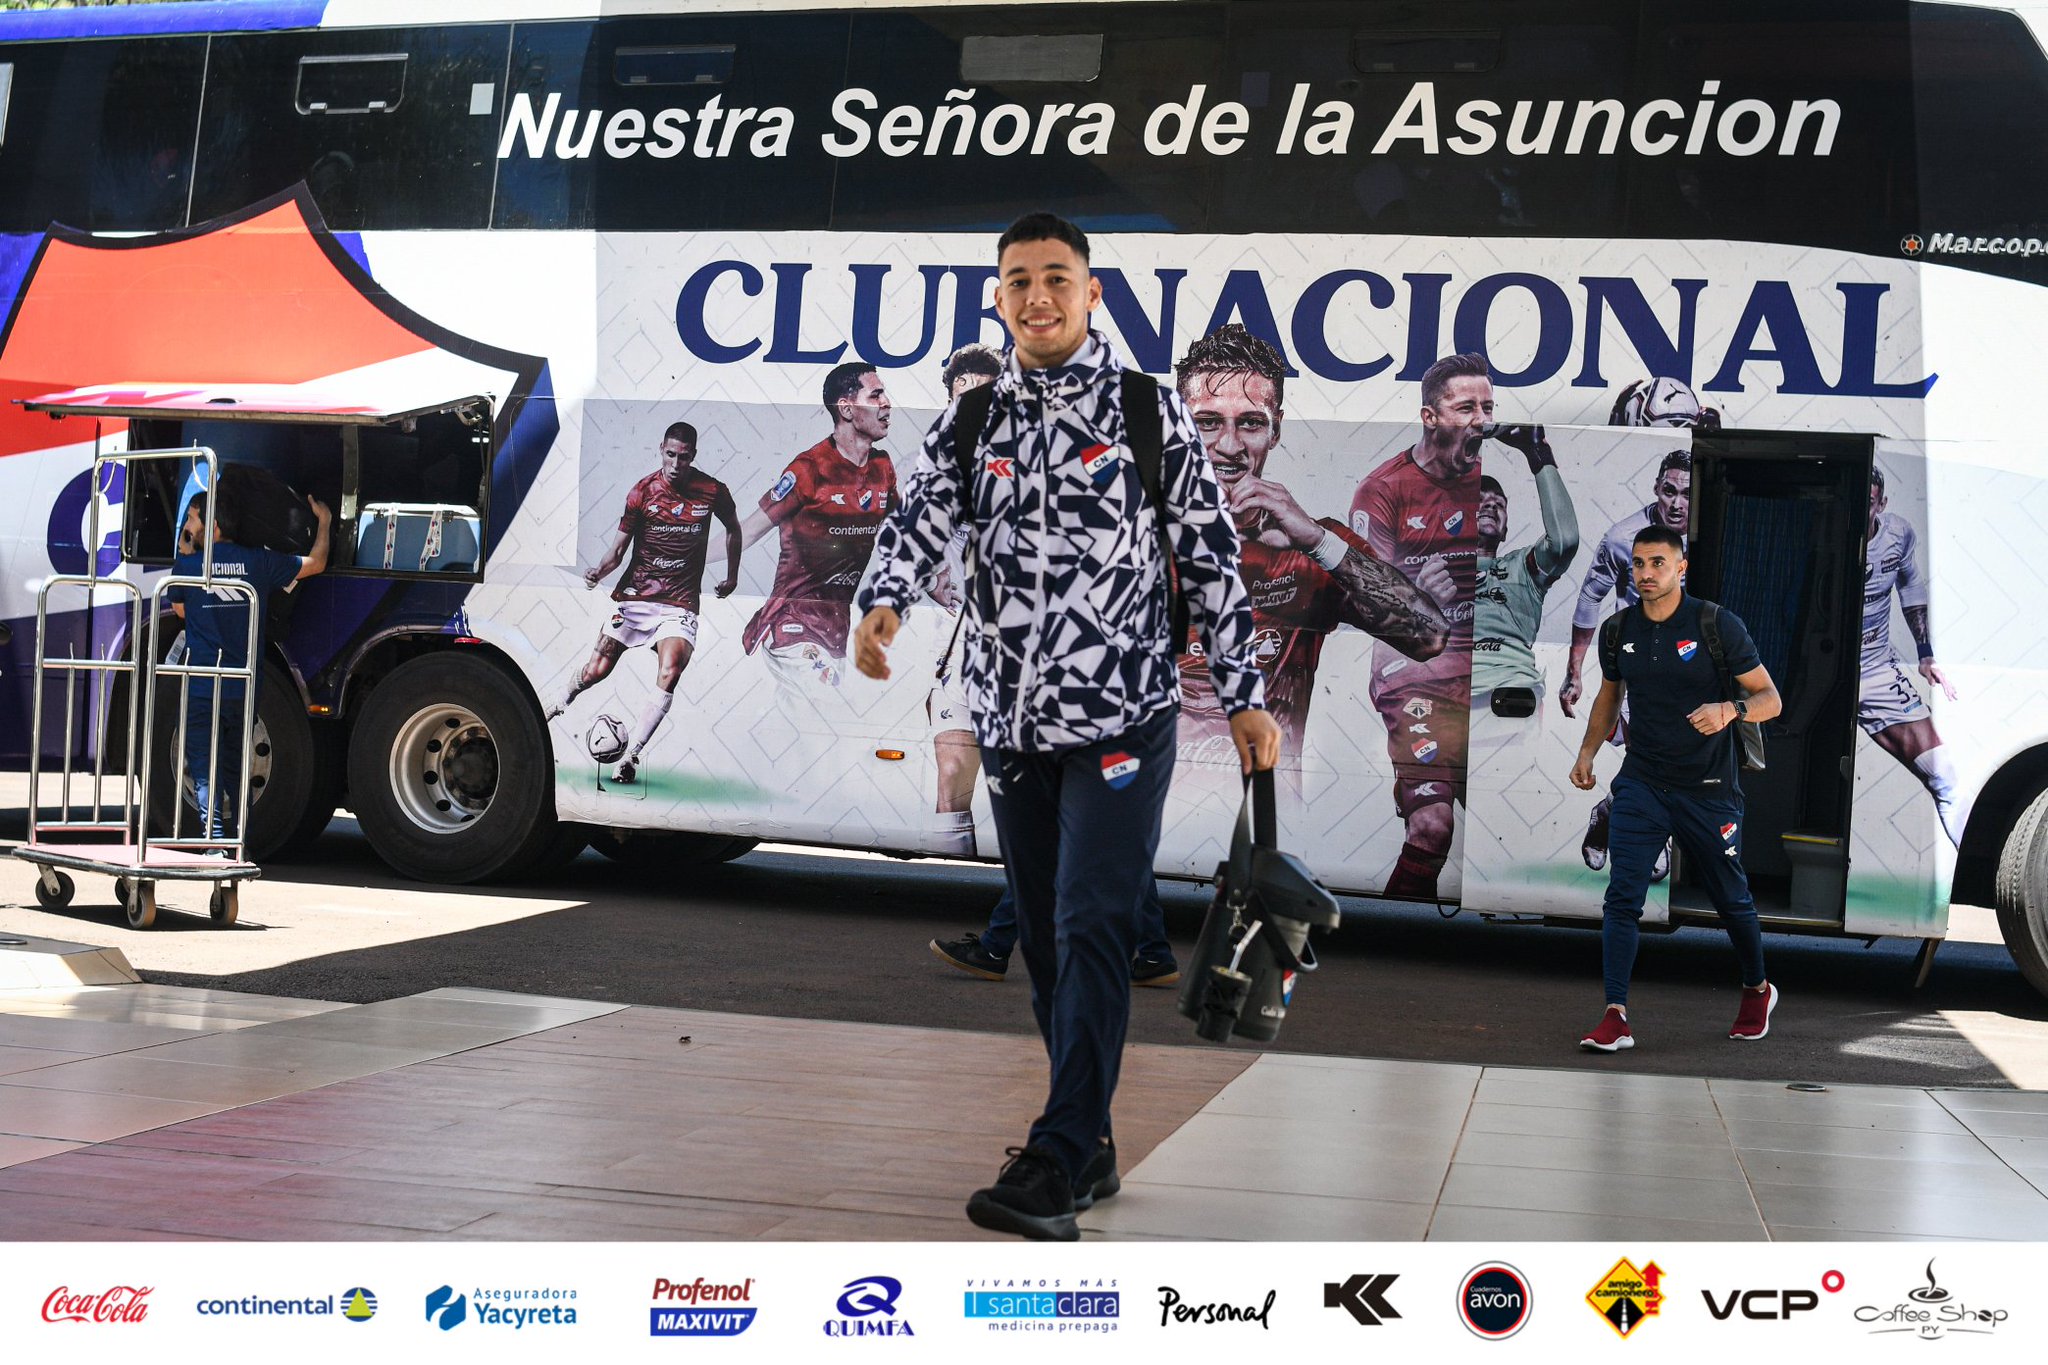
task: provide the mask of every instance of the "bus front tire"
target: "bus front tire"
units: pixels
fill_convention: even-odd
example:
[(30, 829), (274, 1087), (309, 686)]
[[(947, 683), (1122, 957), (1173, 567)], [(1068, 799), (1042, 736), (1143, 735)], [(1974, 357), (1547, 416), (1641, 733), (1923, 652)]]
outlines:
[(1994, 902), (2002, 935), (2024, 978), (2040, 993), (2048, 996), (2048, 790), (2043, 790), (2027, 805), (2007, 837), (1997, 868)]
[(369, 695), (351, 733), (348, 756), (348, 797), (362, 830), (381, 859), (402, 876), (429, 882), (463, 883), (516, 874), (556, 832), (551, 785), (553, 772), (549, 743), (540, 712), (516, 678), (483, 657), (445, 651), (416, 658), (394, 669)]

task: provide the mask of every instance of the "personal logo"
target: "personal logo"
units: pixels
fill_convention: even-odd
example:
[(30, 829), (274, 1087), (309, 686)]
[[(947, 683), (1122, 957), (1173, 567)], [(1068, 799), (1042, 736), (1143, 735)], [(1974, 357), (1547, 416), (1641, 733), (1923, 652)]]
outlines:
[(991, 477), (1001, 479), (1009, 479), (1014, 477), (1014, 460), (1010, 457), (990, 457), (986, 462), (986, 469)]
[(726, 1337), (739, 1335), (753, 1325), (758, 1309), (753, 1305), (754, 1279), (750, 1277), (738, 1282), (708, 1281), (700, 1276), (687, 1283), (656, 1277), (651, 1292), (650, 1335), (660, 1337), (675, 1336)]
[(1423, 763), (1432, 763), (1439, 750), (1438, 742), (1432, 739), (1425, 739), (1415, 743), (1412, 747), (1412, 753), (1417, 761)]
[(1732, 840), (1736, 835), (1738, 828), (1737, 823), (1729, 822), (1720, 827), (1720, 834), (1724, 841)]
[(1245, 1301), (1191, 1302), (1186, 1300), (1178, 1289), (1170, 1286), (1160, 1286), (1160, 1325), (1211, 1325), (1256, 1323), (1261, 1330), (1270, 1330), (1270, 1315), (1277, 1298), (1277, 1290), (1268, 1289), (1262, 1299), (1249, 1299)]
[(1460, 533), (1465, 523), (1466, 518), (1463, 510), (1456, 510), (1446, 517), (1443, 523), (1443, 530), (1450, 535), (1456, 535)]
[(902, 1283), (893, 1277), (870, 1275), (846, 1283), (836, 1302), (836, 1315), (824, 1321), (823, 1330), (828, 1337), (915, 1336), (911, 1322), (898, 1314), (898, 1302), (902, 1293)]
[(1098, 488), (1105, 488), (1115, 477), (1120, 457), (1118, 447), (1103, 445), (1090, 445), (1081, 452), (1083, 470)]
[(1915, 257), (1921, 254), (1924, 248), (1924, 240), (1918, 233), (1909, 233), (1900, 241), (1900, 248), (1903, 254), (1909, 257)]
[(1467, 1272), (1459, 1287), (1458, 1308), (1461, 1319), (1469, 1330), (1484, 1340), (1503, 1340), (1513, 1336), (1525, 1326), (1533, 1312), (1533, 1296), (1528, 1277), (1511, 1265), (1498, 1261), (1483, 1263)]
[(1586, 1295), (1586, 1300), (1610, 1325), (1625, 1340), (1647, 1319), (1659, 1315), (1665, 1297), (1660, 1287), (1665, 1272), (1652, 1260), (1640, 1270), (1625, 1257), (1616, 1263)]
[(1689, 639), (1682, 639), (1677, 642), (1677, 654), (1681, 661), (1688, 662), (1694, 657), (1698, 648), (1697, 642)]
[(1112, 790), (1120, 790), (1130, 785), (1140, 770), (1141, 760), (1125, 752), (1117, 751), (1103, 755), (1101, 762), (1102, 774), (1105, 782)]
[(1433, 711), (1433, 703), (1430, 699), (1419, 697), (1412, 697), (1407, 699), (1402, 708), (1405, 714), (1416, 720), (1422, 720), (1430, 716)]
[(710, 515), (713, 506), (709, 503), (695, 503), (688, 506), (687, 515), (693, 518), (700, 518)]
[(68, 1286), (60, 1286), (47, 1295), (42, 1306), (42, 1318), (46, 1323), (69, 1322), (99, 1324), (131, 1324), (145, 1322), (149, 1307), (148, 1298), (154, 1286), (117, 1285), (99, 1292), (75, 1292)]
[[(1810, 1288), (1772, 1288), (1752, 1289), (1732, 1288), (1722, 1293), (1702, 1288), (1701, 1294), (1711, 1316), (1717, 1321), (1727, 1321), (1737, 1317), (1757, 1321), (1790, 1321), (1798, 1314), (1814, 1311), (1820, 1303), (1820, 1294)], [(1821, 1276), (1820, 1288), (1829, 1294), (1841, 1292), (1846, 1282), (1842, 1272), (1830, 1269)]]
[(341, 1317), (345, 1320), (354, 1323), (367, 1322), (375, 1316), (378, 1302), (375, 1295), (364, 1287), (351, 1287), (343, 1292)]
[(1953, 1335), (1993, 1335), (2010, 1317), (2009, 1309), (1973, 1305), (1938, 1282), (1933, 1269), (1935, 1262), (1930, 1260), (1924, 1272), (1926, 1284), (1907, 1291), (1903, 1301), (1890, 1305), (1863, 1305), (1854, 1310), (1855, 1321), (1866, 1326), (1872, 1335), (1911, 1333), (1921, 1339), (1936, 1340)]
[(1375, 1327), (1390, 1319), (1399, 1319), (1402, 1315), (1388, 1302), (1387, 1293), (1400, 1275), (1385, 1273), (1352, 1274), (1340, 1283), (1326, 1283), (1324, 1287), (1324, 1307), (1345, 1310), (1359, 1326)]
[(445, 1332), (467, 1322), (480, 1326), (523, 1330), (529, 1327), (572, 1326), (578, 1322), (576, 1303), (578, 1291), (570, 1287), (522, 1285), (474, 1287), (460, 1293), (451, 1285), (444, 1285), (426, 1295), (426, 1318)]
[(1121, 1294), (1115, 1278), (1033, 1277), (969, 1278), (963, 1297), (963, 1316), (985, 1325), (988, 1331), (1009, 1333), (1110, 1334), (1120, 1328)]
[(792, 471), (786, 470), (781, 476), (771, 490), (771, 498), (776, 501), (781, 501), (794, 491), (796, 484), (796, 474)]

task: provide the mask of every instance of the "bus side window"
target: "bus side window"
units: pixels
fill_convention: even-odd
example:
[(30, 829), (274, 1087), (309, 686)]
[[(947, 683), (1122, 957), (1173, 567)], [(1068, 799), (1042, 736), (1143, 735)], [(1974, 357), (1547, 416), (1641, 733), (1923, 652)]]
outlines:
[(309, 56), (300, 58), (294, 105), (301, 115), (332, 114), (391, 113), (403, 102), (408, 53), (382, 53), (357, 56)]
[(13, 63), (0, 63), (0, 148), (5, 146), (6, 125), (12, 87)]
[(1095, 81), (1101, 74), (1104, 36), (1099, 34), (968, 35), (961, 41), (960, 80), (971, 85), (1043, 81), (1078, 83)]

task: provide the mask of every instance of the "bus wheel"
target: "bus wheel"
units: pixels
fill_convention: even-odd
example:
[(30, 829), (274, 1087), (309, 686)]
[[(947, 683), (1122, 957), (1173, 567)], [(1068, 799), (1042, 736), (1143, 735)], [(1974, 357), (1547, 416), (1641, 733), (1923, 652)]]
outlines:
[(1995, 886), (1995, 907), (2004, 939), (2024, 978), (2038, 991), (2048, 996), (2048, 790), (2042, 791), (2027, 806), (2008, 836), (1998, 864)]
[[(258, 694), (256, 724), (250, 748), (249, 795), (251, 809), (246, 840), (246, 856), (252, 863), (289, 855), (308, 821), (316, 786), (315, 748), (310, 723), (299, 703), (299, 691), (291, 678), (274, 663), (266, 662)], [(177, 794), (182, 805), (181, 834), (191, 838), (201, 827), (193, 783), (179, 764), (176, 752), (181, 694), (175, 679), (160, 679), (152, 747), (151, 829), (154, 837), (170, 837), (174, 773), (183, 779)]]
[(640, 869), (656, 869), (681, 865), (702, 865), (727, 862), (752, 850), (759, 841), (750, 838), (696, 833), (610, 828), (595, 831), (589, 845), (620, 865)]
[(376, 853), (399, 874), (427, 882), (466, 883), (512, 872), (529, 857), (535, 843), (554, 834), (551, 752), (539, 711), (515, 678), (483, 657), (453, 652), (424, 655), (395, 668), (368, 696), (349, 739), (348, 790), (352, 809)]

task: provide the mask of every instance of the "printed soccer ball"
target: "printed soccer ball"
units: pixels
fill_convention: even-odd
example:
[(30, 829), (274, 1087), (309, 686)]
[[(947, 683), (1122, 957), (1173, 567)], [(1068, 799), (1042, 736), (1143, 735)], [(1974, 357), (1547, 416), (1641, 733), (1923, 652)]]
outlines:
[(598, 717), (587, 732), (586, 741), (589, 755), (600, 764), (614, 763), (623, 756), (629, 744), (629, 735), (621, 721), (608, 713)]
[(1644, 427), (1657, 426), (1694, 428), (1700, 426), (1707, 411), (1691, 388), (1677, 379), (1657, 377), (1633, 382), (1619, 394), (1612, 408), (1609, 425)]

